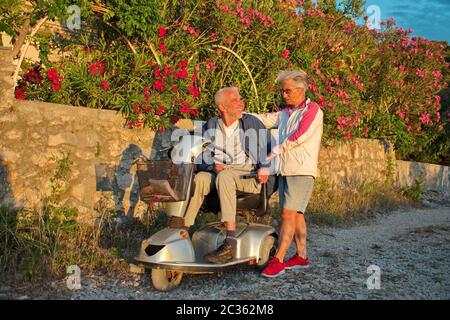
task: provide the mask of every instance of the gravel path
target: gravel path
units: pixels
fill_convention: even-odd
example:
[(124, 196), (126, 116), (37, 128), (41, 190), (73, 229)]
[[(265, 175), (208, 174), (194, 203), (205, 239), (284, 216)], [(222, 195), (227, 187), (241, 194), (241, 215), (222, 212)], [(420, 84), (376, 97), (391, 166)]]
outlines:
[[(431, 208), (401, 210), (388, 214), (383, 214), (363, 223), (347, 228), (328, 228), (313, 226), (309, 228), (308, 242), (308, 253), (311, 265), (309, 269), (295, 270), (287, 270), (283, 276), (275, 279), (262, 278), (257, 271), (249, 267), (239, 267), (232, 271), (220, 274), (198, 275), (185, 275), (180, 286), (171, 292), (159, 292), (152, 288), (149, 274), (136, 274), (123, 278), (100, 275), (82, 276), (82, 289), (77, 291), (68, 291), (63, 281), (51, 285), (52, 290), (37, 295), (32, 293), (17, 293), (9, 298), (22, 299), (195, 299), (218, 299), (222, 300), (241, 299), (398, 299), (450, 299), (450, 206), (435, 205)], [(368, 290), (367, 281), (372, 273), (368, 273), (368, 269), (372, 264), (380, 268), (380, 288)], [(291, 247), (287, 255), (293, 254), (295, 247)]]

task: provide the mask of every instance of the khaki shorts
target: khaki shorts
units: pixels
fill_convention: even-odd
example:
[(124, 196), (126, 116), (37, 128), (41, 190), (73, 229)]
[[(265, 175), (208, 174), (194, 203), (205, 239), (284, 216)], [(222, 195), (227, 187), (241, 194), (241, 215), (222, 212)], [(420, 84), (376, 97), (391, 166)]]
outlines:
[(301, 213), (305, 212), (313, 191), (314, 181), (315, 180), (313, 176), (279, 176), (278, 179), (279, 195), (280, 207), (283, 208)]

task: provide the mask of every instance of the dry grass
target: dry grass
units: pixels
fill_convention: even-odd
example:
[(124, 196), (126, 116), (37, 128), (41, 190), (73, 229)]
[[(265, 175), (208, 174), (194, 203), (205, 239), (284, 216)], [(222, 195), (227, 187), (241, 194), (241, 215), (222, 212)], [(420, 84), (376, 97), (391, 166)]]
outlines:
[(348, 224), (368, 218), (375, 213), (391, 211), (403, 206), (416, 206), (417, 202), (406, 194), (404, 190), (397, 190), (388, 184), (376, 182), (355, 184), (342, 187), (332, 186), (322, 179), (318, 178), (315, 183), (313, 195), (307, 210), (307, 216), (310, 222), (321, 225), (327, 225)]
[(93, 225), (84, 224), (77, 221), (77, 211), (73, 208), (64, 206), (30, 210), (12, 210), (0, 207), (0, 270), (2, 275), (14, 281), (32, 281), (47, 277), (54, 279), (60, 279), (66, 276), (67, 266), (76, 265), (85, 273), (98, 272), (127, 274), (129, 270), (129, 263), (137, 252), (141, 241), (161, 228), (165, 223), (161, 213), (154, 217), (151, 222), (145, 223), (136, 219), (123, 221), (116, 216), (114, 212), (108, 211), (101, 213)]
[(58, 167), (51, 178), (51, 194), (43, 199), (40, 207), (29, 209), (16, 210), (0, 207), (0, 277), (15, 281), (32, 280), (45, 277), (60, 278), (64, 277), (68, 266), (77, 265), (86, 273), (94, 271), (127, 273), (129, 269), (127, 261), (135, 255), (140, 245), (140, 241), (152, 234), (164, 224), (163, 217), (155, 212), (145, 220), (139, 221), (135, 219), (127, 220), (120, 219), (115, 212), (103, 207), (97, 208), (98, 216), (94, 224), (80, 223), (78, 210), (65, 204), (61, 200), (67, 189), (66, 181), (70, 175), (71, 162), (68, 155), (64, 155), (59, 159), (55, 159)]

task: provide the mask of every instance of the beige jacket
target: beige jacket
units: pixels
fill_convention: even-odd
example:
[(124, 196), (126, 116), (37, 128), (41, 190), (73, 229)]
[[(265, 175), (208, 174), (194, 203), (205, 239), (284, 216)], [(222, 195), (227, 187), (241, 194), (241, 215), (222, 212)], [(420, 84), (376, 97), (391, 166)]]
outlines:
[(278, 128), (278, 144), (272, 150), (272, 154), (279, 158), (279, 167), (278, 172), (285, 176), (306, 175), (317, 176), (318, 159), (323, 129), (323, 112), (317, 104), (312, 102), (308, 99), (305, 103), (296, 108), (285, 108), (278, 112), (263, 114), (252, 114), (259, 118), (267, 128)]

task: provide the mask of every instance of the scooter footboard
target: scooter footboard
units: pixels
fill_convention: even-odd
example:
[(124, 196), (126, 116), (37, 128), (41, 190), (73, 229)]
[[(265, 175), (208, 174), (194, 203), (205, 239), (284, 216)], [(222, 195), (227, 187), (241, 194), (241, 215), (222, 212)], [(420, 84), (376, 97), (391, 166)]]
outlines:
[[(258, 260), (260, 257), (260, 250), (264, 240), (269, 235), (277, 233), (274, 228), (266, 225), (253, 223), (238, 223), (236, 229), (236, 254), (235, 259), (254, 259)], [(222, 244), (226, 237), (226, 231), (221, 222), (214, 222), (206, 225), (194, 233), (192, 240), (192, 244), (194, 248), (196, 256), (196, 261), (204, 261), (204, 257), (206, 254), (215, 250)]]

